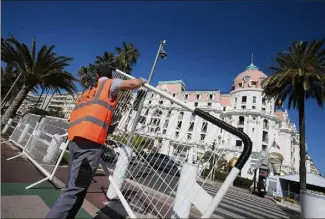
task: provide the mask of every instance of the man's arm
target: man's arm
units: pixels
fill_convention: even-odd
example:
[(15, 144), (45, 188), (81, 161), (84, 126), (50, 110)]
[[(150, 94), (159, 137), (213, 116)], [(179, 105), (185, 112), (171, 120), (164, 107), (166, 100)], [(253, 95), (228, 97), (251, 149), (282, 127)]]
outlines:
[(146, 81), (142, 78), (140, 78), (136, 79), (124, 80), (120, 85), (120, 89), (123, 90), (134, 90), (139, 88), (144, 85)]

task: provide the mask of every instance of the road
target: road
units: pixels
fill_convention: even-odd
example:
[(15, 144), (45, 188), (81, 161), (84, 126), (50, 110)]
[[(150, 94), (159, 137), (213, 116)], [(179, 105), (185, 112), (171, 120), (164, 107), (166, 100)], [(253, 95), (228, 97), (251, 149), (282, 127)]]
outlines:
[[(299, 217), (299, 213), (294, 212), (290, 210), (282, 208), (270, 200), (256, 196), (237, 188), (230, 188), (221, 202), (215, 211), (213, 217), (216, 218), (295, 218)], [(154, 190), (169, 196), (175, 197), (175, 193), (177, 189), (177, 185), (179, 178), (178, 176), (173, 176), (163, 172), (154, 170), (141, 163), (137, 163), (130, 166), (126, 177), (132, 180), (144, 185)], [(213, 185), (205, 183), (202, 187), (212, 196), (214, 196), (221, 185)], [(199, 181), (198, 183), (202, 185)]]

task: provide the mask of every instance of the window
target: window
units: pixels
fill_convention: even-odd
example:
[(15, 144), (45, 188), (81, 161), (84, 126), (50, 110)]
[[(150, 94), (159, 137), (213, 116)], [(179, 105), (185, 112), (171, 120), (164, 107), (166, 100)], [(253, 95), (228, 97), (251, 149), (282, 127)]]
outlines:
[(175, 95), (177, 94), (173, 93), (173, 97), (177, 96)]
[(171, 116), (171, 111), (172, 110), (168, 111), (167, 116), (167, 118), (170, 118)]
[(152, 99), (154, 96), (154, 94), (152, 94)]
[(159, 104), (162, 105), (163, 103), (163, 101), (159, 101)]
[(264, 119), (263, 122), (263, 129), (268, 129), (269, 128), (268, 124), (268, 120)]
[(246, 106), (242, 105), (244, 106), (241, 106), (241, 109), (246, 109)]
[(240, 140), (236, 140), (236, 146), (238, 147), (242, 146), (242, 141)]
[(149, 113), (149, 109), (146, 109), (145, 114), (146, 115), (150, 114)]
[(166, 134), (167, 130), (165, 128), (162, 133), (165, 134)]
[(148, 104), (151, 104), (151, 102), (150, 100)]
[(254, 133), (255, 129), (256, 128), (252, 128), (252, 133)]
[(262, 145), (262, 151), (267, 151), (267, 145)]
[(252, 109), (256, 109), (256, 106), (252, 106)]
[(130, 109), (129, 114), (130, 115), (132, 115), (133, 111), (134, 110)]
[(196, 119), (195, 114), (191, 114), (191, 118), (190, 119), (191, 121), (195, 121), (195, 117)]
[(251, 85), (253, 86), (257, 86), (257, 82), (255, 81), (251, 81)]
[(178, 121), (177, 128), (175, 129), (181, 129), (182, 123), (182, 121)]
[(239, 116), (239, 120), (238, 125), (244, 125), (244, 120), (245, 120), (244, 116)]
[(246, 103), (247, 101), (247, 96), (242, 96), (242, 103)]
[(200, 137), (200, 141), (204, 141), (206, 136), (205, 134), (201, 134)]
[(146, 117), (142, 116), (141, 115), (139, 122), (139, 123), (144, 124), (145, 124), (146, 120)]
[(239, 128), (237, 129), (243, 132), (243, 128)]
[(235, 103), (237, 103), (237, 96), (235, 99)]
[(156, 110), (155, 110), (152, 116), (158, 116), (158, 117), (162, 115), (162, 111), (158, 109)]
[(190, 122), (189, 129), (188, 131), (193, 131), (194, 127), (194, 122)]
[(179, 136), (179, 132), (175, 132), (175, 138), (178, 138)]
[(253, 103), (256, 103), (256, 96), (253, 96)]
[(265, 105), (266, 104), (266, 100), (263, 96), (262, 100), (262, 104)]
[(184, 115), (184, 112), (180, 112), (178, 118), (180, 120), (182, 120)]
[(262, 107), (262, 111), (265, 111), (267, 109), (264, 107)]
[(203, 122), (202, 125), (201, 131), (203, 132), (207, 132), (207, 128), (208, 124), (207, 122)]
[(200, 98), (200, 94), (197, 94), (196, 97), (197, 100), (201, 99)]
[(242, 83), (237, 84), (240, 86), (238, 87), (242, 87)]
[(185, 94), (185, 100), (187, 100), (189, 95), (187, 94)]
[(213, 94), (209, 94), (209, 100), (213, 100)]
[(208, 103), (208, 104), (209, 109), (212, 105), (212, 103)]
[(163, 127), (166, 128), (168, 127), (169, 122), (168, 118), (167, 121), (166, 119)]
[(192, 134), (191, 133), (187, 133), (187, 140), (191, 140), (192, 138)]
[(198, 102), (195, 102), (194, 105), (196, 108), (198, 106)]
[(254, 119), (252, 120), (256, 120), (256, 117), (255, 116), (251, 117)]
[(264, 131), (263, 132), (262, 137), (262, 141), (266, 143), (268, 143), (268, 132)]
[(223, 111), (226, 111), (226, 106), (224, 106), (223, 109)]

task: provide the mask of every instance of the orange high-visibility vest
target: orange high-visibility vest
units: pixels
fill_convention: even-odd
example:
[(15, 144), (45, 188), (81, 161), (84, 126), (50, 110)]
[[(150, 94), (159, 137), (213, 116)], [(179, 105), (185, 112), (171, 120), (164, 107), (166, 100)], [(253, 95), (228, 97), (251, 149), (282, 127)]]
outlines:
[(68, 140), (71, 141), (76, 137), (80, 137), (96, 142), (100, 144), (104, 144), (106, 140), (107, 136), (108, 129), (111, 124), (113, 113), (116, 106), (117, 100), (111, 101), (109, 97), (110, 89), (112, 83), (111, 79), (107, 80), (104, 80), (98, 83), (98, 86), (85, 91), (77, 101), (75, 107), (71, 113), (70, 117), (70, 121), (68, 131)]

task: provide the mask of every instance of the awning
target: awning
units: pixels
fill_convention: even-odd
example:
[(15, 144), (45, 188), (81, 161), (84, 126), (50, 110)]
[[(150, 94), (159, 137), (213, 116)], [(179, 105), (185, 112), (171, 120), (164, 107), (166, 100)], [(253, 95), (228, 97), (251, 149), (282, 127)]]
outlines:
[[(307, 183), (308, 185), (312, 185), (320, 187), (325, 188), (325, 178), (321, 176), (316, 175), (311, 173), (308, 173), (306, 177), (307, 179)], [(300, 178), (298, 174), (294, 174), (290, 175), (287, 175), (279, 176), (279, 179), (282, 179), (290, 181), (299, 182), (300, 182)]]

